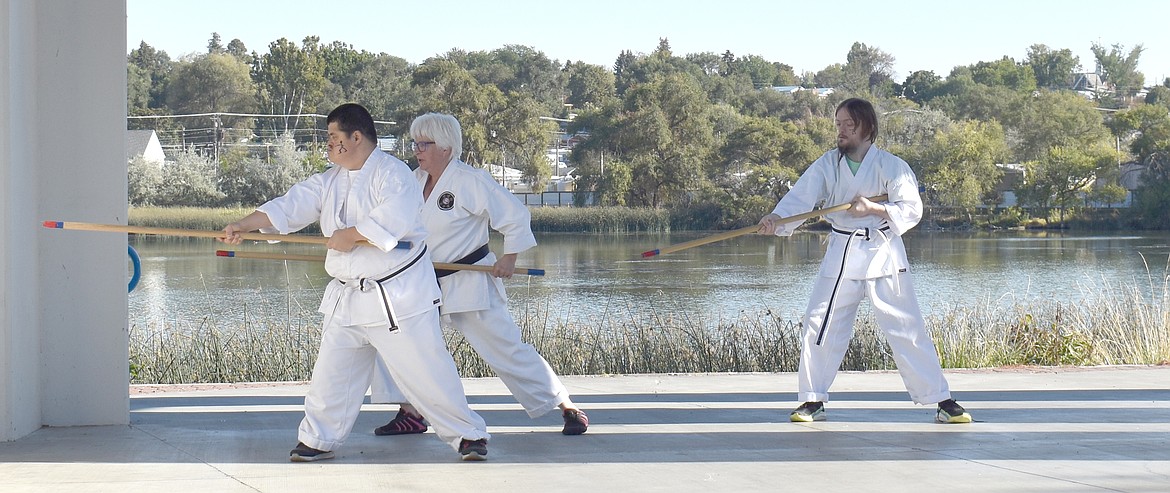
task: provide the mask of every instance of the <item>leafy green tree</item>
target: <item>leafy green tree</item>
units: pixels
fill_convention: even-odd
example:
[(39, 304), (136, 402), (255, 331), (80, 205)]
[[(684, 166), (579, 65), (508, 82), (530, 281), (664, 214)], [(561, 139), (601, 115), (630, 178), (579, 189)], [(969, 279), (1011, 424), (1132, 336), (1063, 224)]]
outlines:
[[(318, 38), (311, 36), (304, 39), (304, 48), (298, 46), (285, 38), (281, 38), (269, 44), (269, 52), (259, 57), (253, 69), (255, 79), (260, 88), (262, 106), (273, 114), (294, 115), (315, 111), (322, 99), (327, 81), (324, 76), (324, 62), (318, 50)], [(300, 126), (300, 118), (286, 116), (283, 120), (283, 133)]]
[(495, 86), (480, 84), (470, 72), (451, 60), (444, 58), (434, 58), (426, 61), (415, 70), (412, 85), (421, 95), (416, 106), (398, 119), (405, 124), (416, 115), (426, 111), (436, 111), (452, 114), (459, 120), (463, 130), (464, 159), (467, 163), (482, 167), (489, 163), (506, 164), (523, 172), (525, 180), (536, 190), (543, 190), (551, 173), (551, 167), (545, 156), (555, 128), (548, 120), (541, 120), (548, 108), (529, 94), (515, 91), (505, 94)]
[(994, 200), (993, 193), (1004, 173), (995, 165), (1004, 161), (1008, 154), (1003, 128), (996, 122), (963, 121), (949, 126), (938, 133), (928, 147), (922, 163), (920, 180), (932, 193), (932, 198), (941, 205), (969, 210)]
[(739, 110), (745, 107), (749, 101), (758, 101), (761, 94), (779, 95), (777, 92), (767, 87), (759, 88), (755, 87), (748, 75), (741, 73), (735, 73), (724, 76), (705, 77), (700, 83), (707, 95), (709, 101), (716, 104), (727, 104)]
[(1013, 91), (1025, 93), (1030, 93), (1036, 90), (1037, 85), (1033, 69), (1029, 66), (1017, 63), (1012, 59), (1006, 56), (994, 62), (977, 62), (971, 69), (972, 79), (979, 84), (995, 87), (1005, 87)]
[(226, 53), (226, 49), (222, 43), (222, 38), (217, 32), (213, 32), (208, 42), (207, 49), (207, 54), (222, 54)]
[(143, 69), (133, 64), (127, 64), (127, 111), (132, 115), (136, 113), (136, 110), (145, 110), (149, 107), (150, 99), (150, 82), (149, 74)]
[(1144, 103), (1151, 105), (1159, 105), (1170, 109), (1170, 87), (1160, 85), (1152, 87), (1147, 94)]
[(624, 95), (625, 90), (634, 83), (633, 78), (632, 67), (638, 58), (629, 50), (623, 50), (619, 55), (615, 61), (614, 67), (615, 83), (615, 91), (618, 96)]
[(1135, 45), (1126, 55), (1124, 46), (1115, 43), (1108, 51), (1101, 45), (1093, 43), (1091, 49), (1102, 72), (1105, 80), (1113, 84), (1118, 94), (1124, 98), (1130, 97), (1138, 92), (1144, 86), (1144, 75), (1137, 71), (1141, 54), (1145, 50), (1142, 44)]
[(1170, 109), (1163, 105), (1143, 104), (1130, 109), (1117, 111), (1109, 121), (1107, 125), (1118, 139), (1124, 139), (1129, 142), (1129, 148), (1139, 162), (1145, 163), (1154, 155), (1164, 149), (1170, 141)]
[(1170, 209), (1170, 140), (1160, 142), (1158, 147), (1145, 161), (1146, 167), (1141, 176), (1141, 184), (1134, 194), (1134, 207), (1138, 214), (1142, 224), (1149, 228), (1170, 228), (1170, 215), (1165, 212)]
[(431, 111), (453, 114), (459, 121), (463, 130), (464, 161), (477, 167), (492, 162), (499, 163), (504, 150), (490, 133), (495, 130), (497, 137), (506, 129), (491, 127), (491, 114), (505, 107), (505, 96), (497, 87), (480, 85), (468, 71), (449, 59), (432, 57), (417, 67), (413, 74), (412, 87), (420, 93), (415, 107), (401, 109), (396, 120), (405, 126), (417, 115)]
[(726, 61), (726, 55), (731, 52), (727, 51), (723, 56), (710, 52), (705, 52), (694, 54), (688, 54), (684, 57), (687, 61), (699, 67), (702, 72), (708, 76), (725, 76), (729, 74), (731, 64), (735, 61), (733, 55), (730, 61)]
[(1070, 49), (1054, 50), (1043, 44), (1033, 44), (1027, 51), (1026, 63), (1033, 71), (1037, 87), (1053, 90), (1069, 88), (1073, 80), (1073, 74), (1080, 66), (1079, 57), (1075, 56)]
[(1024, 162), (1026, 173), (1025, 183), (1017, 190), (1021, 203), (1045, 207), (1054, 206), (1063, 208), (1075, 206), (1082, 202), (1082, 195), (1091, 191), (1091, 186), (1101, 177), (1115, 176), (1116, 170), (1117, 152), (1109, 146), (1098, 144), (1093, 146), (1052, 146), (1039, 160)]
[(879, 122), (878, 144), (889, 151), (905, 160), (921, 178), (929, 150), (935, 147), (936, 138), (940, 133), (948, 132), (953, 123), (951, 119), (940, 110), (928, 108), (923, 110), (908, 108), (881, 113)]
[[(757, 88), (769, 87), (775, 85), (777, 80), (782, 80), (784, 76), (791, 75), (795, 78), (793, 74), (782, 74), (779, 66), (757, 55), (749, 55), (736, 58), (729, 68), (731, 74), (744, 74), (748, 76), (752, 82), (753, 86)], [(792, 72), (790, 66), (788, 71)]]
[(361, 69), (368, 63), (375, 58), (375, 55), (364, 50), (360, 51), (354, 49), (353, 46), (339, 41), (335, 41), (328, 45), (318, 45), (315, 50), (320, 56), (323, 66), (323, 76), (330, 82), (339, 86), (345, 99), (350, 100), (355, 91), (354, 87), (361, 73)]
[(171, 108), (180, 113), (228, 112), (249, 112), (255, 109), (255, 88), (251, 79), (248, 67), (230, 55), (219, 53), (198, 56), (189, 61), (181, 62), (175, 69), (168, 90), (168, 103)]
[(852, 92), (856, 92), (856, 88), (861, 84), (861, 81), (851, 77), (851, 75), (846, 73), (845, 66), (839, 63), (830, 65), (819, 71), (814, 74), (812, 79), (813, 83), (816, 87), (830, 87)]
[(976, 83), (967, 68), (957, 68), (936, 91), (937, 96), (928, 102), (931, 107), (941, 109), (954, 121), (975, 120), (983, 121), (996, 120), (1007, 128), (1014, 128), (1019, 124), (1022, 108), (1031, 95), (1018, 92), (1005, 86), (992, 86)]
[(1020, 115), (1019, 123), (1012, 128), (1019, 138), (1019, 144), (1013, 152), (1019, 161), (1035, 161), (1050, 158), (1049, 149), (1056, 147), (1088, 149), (1101, 145), (1113, 146), (1113, 140), (1105, 126), (1100, 112), (1093, 103), (1073, 92), (1067, 91), (1040, 91), (1038, 96), (1028, 99)]
[(547, 150), (551, 141), (550, 136), (556, 134), (556, 126), (552, 121), (540, 119), (547, 108), (530, 96), (513, 92), (506, 95), (504, 106), (493, 114), (487, 123), (490, 128), (497, 129), (493, 135), (492, 143), (500, 145), (505, 155), (511, 158), (512, 167), (521, 171), (523, 178), (535, 193), (543, 192), (552, 173), (551, 163), (547, 159)]
[(654, 81), (637, 87), (626, 94), (625, 103), (627, 114), (620, 123), (622, 132), (629, 136), (629, 147), (624, 150), (621, 159), (630, 163), (633, 181), (627, 203), (655, 207), (669, 205), (684, 198), (685, 192), (701, 188), (707, 174), (704, 166), (709, 165), (714, 139), (712, 123), (708, 117), (710, 106), (697, 83), (688, 75), (674, 73)]
[(855, 94), (867, 94), (880, 97), (892, 95), (892, 81), (895, 58), (891, 55), (875, 47), (871, 47), (861, 42), (855, 42), (846, 56), (846, 63), (842, 68), (842, 78), (839, 85), (820, 87), (838, 87)]
[(363, 104), (377, 120), (394, 120), (395, 111), (417, 105), (411, 102), (419, 95), (410, 87), (412, 78), (413, 66), (400, 57), (380, 54), (357, 65), (346, 99)]
[(144, 108), (164, 108), (166, 104), (166, 87), (173, 69), (174, 63), (165, 51), (159, 51), (143, 41), (137, 49), (132, 50), (128, 56), (128, 64), (139, 68), (137, 72), (149, 79), (149, 100)]
[(226, 48), (226, 52), (236, 58), (250, 67), (254, 62), (254, 54), (250, 53), (243, 42), (240, 39), (236, 38), (230, 41)]
[(571, 65), (567, 68), (567, 103), (572, 104), (574, 108), (582, 109), (589, 108), (600, 108), (616, 98), (615, 86), (616, 80), (613, 73), (600, 66), (579, 62)]
[(615, 70), (615, 75), (617, 87), (617, 93), (622, 99), (626, 97), (626, 91), (639, 85), (648, 84), (673, 74), (685, 73), (696, 82), (702, 81), (707, 77), (701, 67), (692, 63), (681, 57), (673, 56), (668, 40), (664, 38), (660, 40), (658, 48), (649, 55), (637, 56), (630, 55), (629, 58), (619, 57), (621, 71)]
[(749, 118), (742, 126), (730, 134), (720, 154), (729, 165), (721, 177), (732, 181), (728, 185), (739, 197), (762, 196), (773, 202), (778, 201), (808, 166), (824, 152), (798, 125), (792, 122), (781, 122), (773, 119)]
[(943, 81), (941, 77), (937, 75), (932, 71), (924, 71), (920, 70), (912, 73), (908, 76), (903, 84), (895, 86), (894, 91), (898, 95), (911, 100), (919, 104), (924, 104), (934, 98)]

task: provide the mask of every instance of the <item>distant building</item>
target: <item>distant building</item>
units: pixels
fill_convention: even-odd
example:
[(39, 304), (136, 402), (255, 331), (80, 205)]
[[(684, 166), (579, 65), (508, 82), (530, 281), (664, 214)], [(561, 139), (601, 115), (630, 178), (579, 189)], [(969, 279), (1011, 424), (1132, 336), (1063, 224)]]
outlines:
[(788, 94), (794, 94), (803, 91), (811, 91), (819, 98), (823, 99), (834, 92), (834, 88), (805, 88), (801, 86), (772, 86), (768, 88), (777, 92)]
[(139, 157), (141, 157), (148, 162), (153, 162), (160, 166), (165, 162), (166, 157), (155, 130), (127, 130), (125, 149), (127, 162)]

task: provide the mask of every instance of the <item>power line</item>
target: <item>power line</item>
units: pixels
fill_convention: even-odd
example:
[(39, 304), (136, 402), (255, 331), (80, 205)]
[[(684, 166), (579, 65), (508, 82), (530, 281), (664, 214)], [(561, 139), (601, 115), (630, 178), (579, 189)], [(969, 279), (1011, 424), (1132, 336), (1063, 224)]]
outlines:
[[(261, 114), (241, 113), (219, 112), (214, 112), (210, 113), (187, 114), (171, 115), (139, 115), (127, 116), (128, 119), (156, 119), (173, 118), (196, 117), (228, 116), (241, 117), (266, 117), (281, 118), (302, 117), (327, 118), (327, 115), (315, 114), (316, 113), (304, 114)], [(398, 123), (394, 121), (388, 121), (374, 120), (374, 123), (387, 124), (393, 125)]]

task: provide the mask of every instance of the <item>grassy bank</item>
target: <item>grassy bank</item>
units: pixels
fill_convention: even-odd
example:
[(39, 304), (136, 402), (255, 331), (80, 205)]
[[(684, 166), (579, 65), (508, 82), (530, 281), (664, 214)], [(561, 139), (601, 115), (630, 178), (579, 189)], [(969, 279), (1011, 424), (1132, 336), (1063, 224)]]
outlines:
[[(533, 230), (540, 232), (600, 232), (609, 233), (670, 231), (670, 215), (667, 211), (643, 208), (600, 207), (580, 208), (558, 207), (531, 208)], [(139, 226), (211, 230), (220, 230), (228, 223), (252, 212), (253, 208), (136, 207), (129, 211), (129, 225)], [(301, 232), (307, 233), (319, 233), (319, 227), (314, 223)]]
[[(629, 307), (608, 309), (601, 313), (563, 308), (554, 314), (548, 307), (528, 305), (513, 309), (526, 337), (561, 375), (699, 372), (795, 372), (799, 356), (799, 323), (770, 313), (742, 314), (734, 318), (713, 318), (678, 305), (655, 309)], [(1013, 304), (1005, 307), (990, 299), (934, 311), (927, 321), (945, 368), (976, 368), (1018, 365), (1065, 365), (1170, 364), (1170, 302), (1163, 277), (1159, 296), (1145, 297), (1136, 286), (1119, 286), (1094, 293), (1083, 303)], [(190, 326), (130, 327), (132, 383), (176, 383), (308, 380), (320, 338), (318, 313), (291, 313), (264, 320), (245, 316), (243, 322), (226, 324), (206, 317)], [(888, 346), (867, 309), (863, 311), (841, 368), (848, 370), (894, 369)], [(457, 332), (447, 331), (448, 342), (462, 375), (472, 377), (494, 375)]]

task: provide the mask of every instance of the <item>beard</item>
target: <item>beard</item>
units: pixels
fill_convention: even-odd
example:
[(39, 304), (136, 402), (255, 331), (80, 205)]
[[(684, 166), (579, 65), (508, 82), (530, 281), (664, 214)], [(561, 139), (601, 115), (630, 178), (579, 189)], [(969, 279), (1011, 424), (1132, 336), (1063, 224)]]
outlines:
[(837, 148), (840, 154), (848, 154), (852, 152), (857, 149), (857, 146), (849, 143), (843, 139), (838, 139), (837, 144)]

